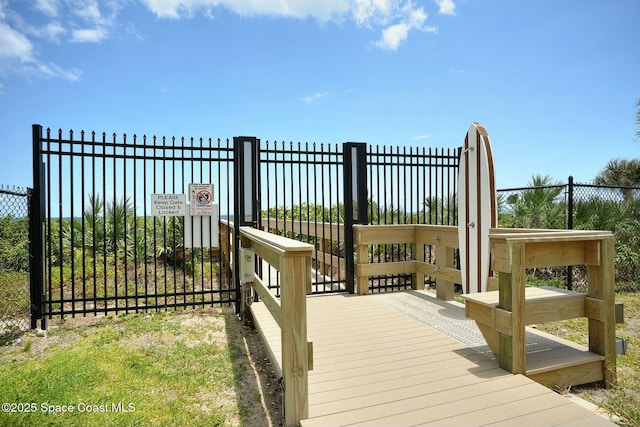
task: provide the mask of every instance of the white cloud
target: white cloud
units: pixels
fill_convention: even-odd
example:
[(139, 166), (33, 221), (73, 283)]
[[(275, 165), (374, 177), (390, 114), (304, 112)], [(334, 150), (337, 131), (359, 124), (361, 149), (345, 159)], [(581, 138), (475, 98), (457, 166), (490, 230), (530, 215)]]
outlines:
[[(357, 25), (369, 28), (381, 28), (382, 36), (374, 45), (382, 49), (395, 50), (409, 35), (410, 31), (417, 30), (428, 32), (437, 32), (436, 27), (425, 25), (427, 14), (422, 6), (417, 6), (412, 0), (250, 0), (142, 0), (150, 10), (160, 18), (178, 19), (192, 16), (199, 12), (210, 14), (212, 7), (224, 7), (238, 14), (251, 16), (265, 15), (302, 18), (311, 16), (322, 22), (330, 20), (342, 21), (352, 19)], [(436, 0), (440, 13), (454, 13), (455, 6), (452, 0)]]
[(73, 0), (70, 6), (73, 14), (90, 22), (98, 23), (102, 21), (102, 16), (99, 5), (97, 0)]
[(21, 62), (29, 62), (32, 57), (33, 45), (25, 35), (17, 31), (4, 22), (0, 22), (0, 59), (17, 60)]
[(301, 98), (305, 103), (310, 104), (315, 101), (324, 97), (328, 96), (328, 92), (324, 91), (326, 92), (318, 92), (306, 97)]
[[(54, 76), (73, 81), (79, 79), (81, 72), (76, 69), (66, 69), (41, 59), (46, 51), (40, 44), (45, 41), (57, 43), (101, 43), (108, 39), (119, 28), (140, 39), (144, 38), (137, 31), (133, 23), (119, 22), (122, 9), (137, 2), (133, 0), (31, 0), (30, 12), (40, 15), (36, 19), (27, 21), (18, 11), (10, 9), (8, 0), (0, 0), (0, 74), (24, 71), (24, 75)], [(343, 23), (350, 21), (356, 25), (380, 32), (380, 39), (372, 44), (383, 50), (396, 50), (416, 30), (424, 32), (436, 32), (437, 28), (426, 24), (428, 17), (424, 7), (416, 0), (140, 0), (156, 17), (178, 19), (200, 14), (214, 19), (217, 8), (222, 8), (243, 16), (266, 16), (296, 18), (313, 18), (322, 23), (329, 21)], [(455, 0), (433, 0), (438, 7), (441, 14), (455, 14)], [(327, 95), (325, 91), (303, 98), (304, 102), (310, 103)]]
[(375, 45), (382, 49), (392, 50), (396, 50), (399, 46), (401, 42), (407, 38), (409, 30), (409, 26), (405, 23), (401, 23), (390, 26), (382, 31), (382, 35), (381, 39), (376, 42)]
[(380, 39), (373, 44), (378, 47), (385, 50), (397, 50), (401, 43), (408, 37), (410, 30), (415, 29), (425, 32), (437, 32), (437, 28), (432, 26), (425, 25), (428, 16), (422, 7), (416, 8), (412, 2), (408, 2), (402, 7), (397, 19), (401, 22), (389, 26), (382, 30), (382, 35)]
[(454, 4), (453, 0), (435, 0), (436, 4), (438, 4), (439, 8), (439, 13), (441, 14), (454, 15), (456, 14), (455, 9), (456, 5)]
[(69, 70), (66, 70), (56, 64), (52, 63), (46, 64), (41, 63), (37, 63), (35, 67), (39, 74), (46, 77), (60, 77), (65, 79), (69, 81), (78, 81), (82, 74), (82, 71), (76, 68), (73, 68)]
[(424, 134), (426, 135), (418, 135), (413, 137), (413, 140), (418, 140), (429, 139), (433, 136), (429, 134)]
[(57, 21), (53, 21), (49, 23), (39, 31), (39, 35), (44, 37), (56, 43), (60, 43), (60, 37), (66, 33), (66, 29)]
[(357, 23), (361, 25), (370, 25), (372, 21), (378, 20), (383, 22), (386, 22), (392, 11), (392, 0), (355, 0), (351, 10), (354, 18)]
[(57, 17), (59, 12), (59, 0), (36, 0), (35, 9), (51, 17)]
[(350, 5), (355, 0), (142, 0), (152, 12), (161, 18), (171, 18), (175, 19), (192, 16), (200, 10), (204, 13), (210, 12), (212, 7), (224, 7), (238, 14), (247, 16), (268, 15), (303, 18), (308, 16), (312, 16), (321, 21), (326, 21), (335, 17), (344, 15), (351, 9)]
[[(44, 63), (37, 58), (35, 51), (34, 44), (29, 38), (27, 33), (11, 25), (11, 22), (0, 20), (0, 75), (4, 75), (12, 73), (18, 73), (27, 76), (47, 77), (45, 78), (55, 77), (62, 78), (71, 81), (75, 81), (79, 79), (81, 71), (77, 69), (65, 69), (54, 63)], [(40, 30), (41, 34), (32, 28), (27, 29), (32, 34), (40, 35), (44, 34), (48, 31), (52, 34), (59, 34), (59, 30), (54, 26), (48, 29)], [(0, 12), (0, 19), (6, 19), (6, 15)], [(19, 25), (23, 22), (18, 19), (17, 20)]]
[(108, 32), (102, 27), (98, 27), (91, 29), (77, 29), (72, 31), (72, 36), (70, 40), (72, 42), (80, 43), (89, 42), (99, 43), (108, 37)]

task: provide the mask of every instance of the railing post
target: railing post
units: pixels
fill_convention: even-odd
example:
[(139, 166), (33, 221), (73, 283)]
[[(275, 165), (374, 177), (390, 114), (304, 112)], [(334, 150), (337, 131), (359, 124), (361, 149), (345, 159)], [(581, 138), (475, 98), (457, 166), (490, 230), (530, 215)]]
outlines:
[[(449, 268), (454, 266), (455, 257), (453, 248), (446, 247), (444, 244), (439, 243), (435, 245), (436, 258), (434, 263), (441, 268)], [(446, 301), (453, 301), (455, 294), (454, 283), (438, 277), (436, 279), (436, 294), (437, 298)]]
[[(412, 260), (423, 263), (425, 259), (425, 242), (418, 239), (418, 234), (417, 229), (418, 225), (416, 225), (414, 234), (415, 238), (414, 244), (413, 242), (411, 251), (412, 255)], [(417, 290), (424, 290), (424, 286), (425, 274), (417, 271), (412, 274), (412, 289)]]
[[(355, 290), (354, 240), (353, 224), (368, 224), (367, 210), (368, 202), (367, 177), (366, 143), (345, 142), (343, 146), (343, 153), (344, 171), (343, 175), (344, 183), (344, 201), (345, 248), (346, 286), (349, 293), (353, 294)], [(358, 288), (362, 288), (359, 283)]]
[(601, 301), (604, 309), (600, 319), (589, 319), (588, 327), (589, 331), (589, 350), (593, 352), (604, 356), (604, 372), (605, 386), (609, 388), (617, 383), (616, 372), (616, 356), (615, 319), (615, 275), (614, 258), (615, 252), (613, 236), (600, 240), (599, 251), (600, 265), (588, 265), (588, 297)]
[[(234, 183), (235, 187), (234, 208), (234, 260), (239, 260), (240, 236), (240, 227), (247, 226), (258, 229), (258, 224), (260, 205), (260, 182), (259, 149), (260, 140), (255, 137), (234, 137)], [(236, 314), (240, 314), (241, 310), (242, 294), (239, 279), (239, 263), (234, 261), (234, 269), (236, 297)]]
[(355, 243), (356, 262), (354, 274), (356, 278), (357, 292), (358, 295), (366, 295), (369, 289), (368, 285), (369, 281), (369, 277), (362, 274), (360, 268), (360, 266), (368, 263), (368, 244), (360, 244), (359, 240), (360, 227), (357, 225), (352, 226)]
[(499, 280), (499, 308), (511, 313), (511, 335), (499, 334), (499, 342), (498, 361), (500, 368), (515, 374), (525, 374), (526, 370), (525, 357), (525, 313), (524, 300), (525, 276), (524, 272), (525, 252), (525, 247), (523, 243), (517, 243), (508, 245), (510, 263), (509, 272), (500, 271)]
[(306, 290), (310, 281), (310, 257), (284, 257), (281, 261), (281, 309), (283, 322), (281, 327), (282, 357), (283, 386), (284, 390), (285, 426), (296, 425), (300, 420), (308, 418), (308, 362), (306, 299)]
[(33, 188), (28, 190), (29, 230), (29, 249), (31, 325), (32, 330), (37, 327), (37, 320), (42, 320), (42, 329), (46, 329), (46, 321), (43, 304), (44, 296), (44, 231), (43, 227), (44, 219), (43, 211), (44, 207), (44, 167), (41, 154), (42, 126), (34, 124), (32, 128)]

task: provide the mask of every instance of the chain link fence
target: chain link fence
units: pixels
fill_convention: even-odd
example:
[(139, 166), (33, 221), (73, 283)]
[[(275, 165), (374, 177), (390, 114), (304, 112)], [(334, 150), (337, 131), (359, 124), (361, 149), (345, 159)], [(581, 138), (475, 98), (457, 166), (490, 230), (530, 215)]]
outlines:
[[(609, 230), (615, 233), (615, 269), (616, 291), (636, 292), (640, 291), (640, 216), (640, 188), (632, 187), (617, 187), (576, 184), (573, 187), (573, 221), (572, 228), (578, 229)], [(574, 282), (584, 281), (584, 277), (579, 277), (583, 269), (577, 269), (574, 273)]]
[[(499, 226), (505, 228), (530, 228), (608, 230), (615, 233), (615, 278), (617, 291), (640, 292), (640, 277), (638, 273), (640, 269), (640, 188), (583, 184), (574, 183), (570, 176), (568, 184), (498, 190), (499, 217)], [(542, 284), (568, 288), (586, 292), (586, 269), (583, 265), (571, 268), (562, 267), (527, 270), (528, 280), (531, 284)]]
[(30, 288), (28, 242), (29, 223), (28, 210), (28, 197), (26, 189), (5, 187), (0, 185), (0, 345), (10, 342), (22, 332), (30, 327)]

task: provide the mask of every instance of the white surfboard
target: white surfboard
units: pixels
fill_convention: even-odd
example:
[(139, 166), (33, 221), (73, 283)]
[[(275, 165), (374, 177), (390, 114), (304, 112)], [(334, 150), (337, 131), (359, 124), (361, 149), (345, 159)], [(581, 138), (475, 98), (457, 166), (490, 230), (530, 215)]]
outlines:
[(490, 270), (489, 239), (489, 229), (497, 227), (497, 202), (492, 151), (490, 141), (487, 133), (483, 126), (474, 122), (468, 130), (460, 158), (459, 167), (458, 216), (460, 259), (460, 264), (462, 275), (462, 289), (464, 294), (482, 292), (487, 290), (488, 277), (492, 274)]

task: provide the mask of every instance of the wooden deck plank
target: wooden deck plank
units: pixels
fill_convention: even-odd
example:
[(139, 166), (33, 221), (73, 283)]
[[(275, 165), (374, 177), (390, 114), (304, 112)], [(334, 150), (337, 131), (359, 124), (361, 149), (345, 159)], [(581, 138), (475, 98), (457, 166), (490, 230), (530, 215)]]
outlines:
[(518, 392), (517, 387), (523, 385), (514, 380), (514, 375), (467, 386), (457, 387), (441, 392), (429, 392), (429, 390), (414, 390), (413, 396), (408, 398), (398, 398), (393, 394), (387, 395), (385, 400), (380, 402), (373, 400), (366, 406), (351, 408), (344, 404), (333, 409), (332, 413), (320, 416), (316, 415), (310, 408), (310, 417), (319, 423), (310, 425), (322, 425), (329, 426), (358, 424), (356, 425), (385, 425), (389, 426), (416, 425), (430, 420), (443, 419), (455, 415), (461, 411), (466, 411), (468, 401), (475, 398), (487, 405), (487, 394), (503, 393), (505, 398)]
[[(314, 342), (314, 369), (309, 372), (309, 419), (301, 421), (301, 427), (359, 425), (382, 426), (451, 425), (480, 425), (492, 423), (499, 425), (547, 425), (584, 422), (585, 426), (613, 425), (605, 419), (521, 375), (513, 375), (497, 367), (497, 362), (414, 319), (396, 311), (371, 296), (324, 295), (306, 298), (309, 340)], [(275, 321), (256, 320), (261, 325), (266, 338), (279, 347), (280, 334)], [(256, 307), (259, 316), (266, 314)]]
[[(537, 410), (499, 421), (491, 424), (491, 427), (498, 427), (529, 426), (534, 427), (538, 426), (543, 427), (597, 427), (610, 426), (614, 424), (602, 416), (585, 408), (580, 407), (576, 410), (577, 405), (565, 398), (566, 402), (562, 405), (547, 408), (543, 411)], [(526, 403), (522, 407), (529, 407)], [(541, 403), (540, 401), (535, 403)]]
[[(396, 369), (389, 369), (378, 372), (374, 375), (363, 375), (356, 377), (348, 377), (348, 383), (336, 381), (321, 381), (322, 378), (315, 379), (313, 388), (310, 392), (310, 400), (317, 394), (319, 395), (327, 392), (336, 393), (337, 390), (347, 389), (351, 387), (370, 386), (380, 382), (389, 381), (395, 379), (406, 379), (417, 375), (415, 365), (404, 365)], [(420, 374), (433, 375), (435, 380), (441, 375), (455, 377), (452, 373), (454, 366), (458, 376), (473, 374), (477, 376), (490, 377), (510, 374), (503, 370), (497, 370), (495, 363), (487, 360), (479, 363), (475, 363), (469, 362), (467, 366), (463, 366), (458, 360), (447, 359), (439, 362), (434, 362), (430, 364), (428, 369), (424, 368), (420, 370)]]
[[(413, 387), (430, 383), (440, 391), (452, 386), (458, 387), (486, 380), (478, 375), (468, 375), (468, 373), (455, 370), (437, 369), (415, 375), (415, 369), (412, 367), (404, 372), (405, 376), (396, 376), (401, 371), (387, 371), (389, 375), (382, 377), (361, 377), (366, 381), (350, 381), (348, 386), (337, 389), (316, 392), (310, 395), (310, 404), (317, 405), (329, 402), (341, 401), (356, 396), (366, 396), (383, 392), (390, 392), (407, 387)], [(499, 377), (508, 375), (505, 371), (490, 365), (488, 361), (483, 375)]]

